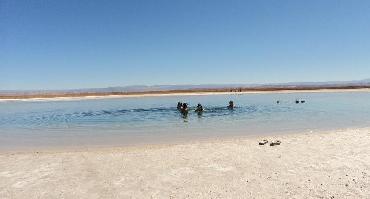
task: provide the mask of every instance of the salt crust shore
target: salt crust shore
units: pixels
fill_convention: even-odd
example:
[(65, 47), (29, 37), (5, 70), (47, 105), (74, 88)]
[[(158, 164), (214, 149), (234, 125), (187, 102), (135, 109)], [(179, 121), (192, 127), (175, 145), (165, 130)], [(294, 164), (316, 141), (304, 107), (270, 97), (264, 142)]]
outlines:
[(331, 93), (354, 92), (370, 92), (370, 89), (364, 88), (366, 89), (330, 89), (308, 90), (291, 90), (269, 91), (256, 91), (234, 92), (203, 92), (185, 93), (151, 94), (146, 94), (124, 95), (114, 95), (94, 96), (72, 97), (61, 97), (41, 98), (37, 98), (15, 99), (0, 99), (0, 102), (24, 101), (72, 101), (85, 100), (104, 99), (127, 98), (150, 97), (173, 96), (193, 96), (216, 95), (231, 95), (254, 94), (260, 94), (283, 93)]
[[(0, 152), (0, 198), (370, 198), (370, 128), (363, 128), (328, 132), (301, 133), (260, 137), (230, 138), (201, 141), (192, 141), (188, 143), (119, 148), (97, 148), (74, 151), (63, 150), (23, 152)], [(282, 142), (280, 146), (258, 145), (260, 139), (278, 140)]]

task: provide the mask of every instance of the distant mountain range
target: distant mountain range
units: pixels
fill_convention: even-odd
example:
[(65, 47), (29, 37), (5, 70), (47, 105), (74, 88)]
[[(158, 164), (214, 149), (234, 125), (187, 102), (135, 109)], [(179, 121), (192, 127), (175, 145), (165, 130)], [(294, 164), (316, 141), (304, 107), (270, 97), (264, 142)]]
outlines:
[(34, 94), (57, 93), (101, 93), (124, 92), (138, 92), (161, 91), (170, 91), (174, 90), (178, 91), (185, 90), (213, 89), (240, 88), (253, 89), (274, 87), (275, 88), (284, 88), (307, 87), (346, 87), (350, 86), (361, 87), (370, 87), (370, 79), (363, 79), (365, 80), (347, 81), (339, 81), (317, 82), (296, 82), (282, 83), (260, 84), (214, 84), (192, 85), (154, 85), (150, 86), (144, 85), (137, 85), (117, 87), (97, 88), (74, 89), (62, 90), (0, 90), (0, 95), (23, 95)]

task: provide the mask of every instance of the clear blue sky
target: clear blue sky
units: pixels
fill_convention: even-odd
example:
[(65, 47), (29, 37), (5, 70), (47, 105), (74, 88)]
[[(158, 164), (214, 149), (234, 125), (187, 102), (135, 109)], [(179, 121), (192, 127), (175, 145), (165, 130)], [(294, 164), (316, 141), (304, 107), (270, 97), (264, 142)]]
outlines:
[(137, 84), (198, 84), (221, 83), (253, 83), (309, 81), (347, 80), (370, 78), (370, 0), (345, 0), (341, 1), (325, 0), (257, 0), (253, 1), (241, 0), (131, 0), (112, 1), (44, 0), (0, 0), (0, 90), (9, 89), (53, 89), (121, 86)]

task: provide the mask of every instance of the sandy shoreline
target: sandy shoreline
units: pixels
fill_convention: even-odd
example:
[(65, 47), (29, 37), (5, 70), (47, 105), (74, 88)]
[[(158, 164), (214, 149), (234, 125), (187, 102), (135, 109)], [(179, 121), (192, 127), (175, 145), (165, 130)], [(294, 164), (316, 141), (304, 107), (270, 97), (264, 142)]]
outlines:
[[(365, 128), (321, 133), (310, 133), (279, 135), (269, 135), (262, 137), (255, 137), (196, 141), (180, 144), (119, 148), (92, 149), (76, 151), (56, 151), (9, 153), (0, 153), (0, 198), (334, 198), (370, 198), (370, 128)], [(269, 140), (279, 140), (283, 143), (279, 146), (258, 146), (258, 141), (265, 138)]]
[(178, 96), (193, 96), (216, 95), (234, 95), (253, 94), (257, 94), (290, 93), (331, 93), (354, 92), (370, 92), (370, 88), (364, 88), (360, 89), (327, 89), (305, 90), (289, 90), (267, 91), (253, 91), (231, 92), (196, 92), (186, 93), (188, 92), (180, 93), (182, 92), (176, 93), (171, 93), (149, 94), (140, 94), (118, 95), (107, 95), (97, 96), (91, 95), (93, 96), (71, 97), (56, 97), (34, 98), (4, 99), (0, 99), (0, 102), (24, 101), (64, 101), (85, 100), (104, 99), (127, 98), (150, 97)]

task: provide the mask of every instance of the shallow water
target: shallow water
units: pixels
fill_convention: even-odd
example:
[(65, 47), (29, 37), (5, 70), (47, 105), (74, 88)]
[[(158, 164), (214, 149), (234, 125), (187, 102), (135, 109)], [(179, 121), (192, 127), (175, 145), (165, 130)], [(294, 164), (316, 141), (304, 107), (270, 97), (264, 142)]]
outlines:
[[(120, 146), (141, 143), (154, 143), (195, 138), (201, 138), (272, 133), (301, 132), (347, 128), (370, 127), (370, 92), (339, 92), (334, 93), (245, 94), (223, 95), (189, 96), (146, 97), (65, 101), (26, 101), (0, 102), (0, 149), (15, 148), (51, 147), (70, 146), (74, 147), (83, 146)], [(193, 110), (197, 103), (201, 103), (206, 110), (200, 116), (191, 110), (186, 118), (177, 111), (176, 106), (178, 101), (188, 102)], [(229, 100), (233, 100), (237, 107), (233, 111), (226, 108)], [(305, 99), (305, 103), (296, 104), (295, 99)], [(279, 105), (275, 102), (279, 100)]]

